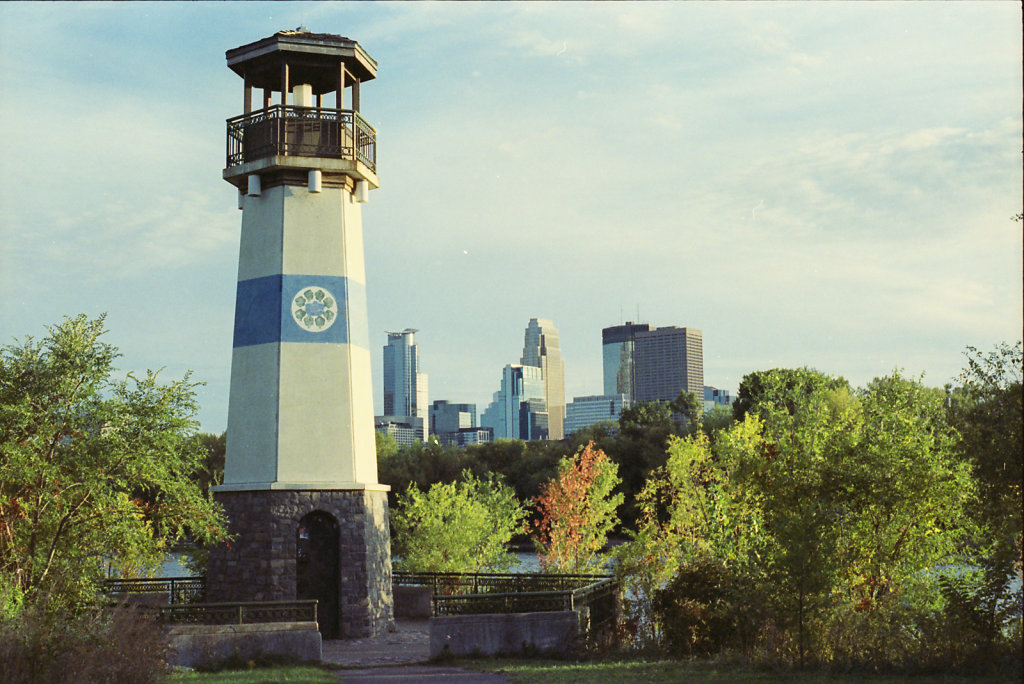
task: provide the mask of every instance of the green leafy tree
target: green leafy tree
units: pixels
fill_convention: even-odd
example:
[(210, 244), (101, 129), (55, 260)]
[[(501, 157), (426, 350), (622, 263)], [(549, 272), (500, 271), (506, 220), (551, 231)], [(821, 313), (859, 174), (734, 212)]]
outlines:
[(717, 567), (719, 573), (747, 573), (755, 558), (763, 557), (766, 543), (759, 509), (732, 480), (730, 452), (750, 453), (759, 451), (762, 444), (760, 420), (750, 417), (728, 430), (717, 446), (724, 454), (725, 458), (715, 458), (706, 434), (699, 432), (689, 437), (670, 437), (666, 464), (652, 472), (638, 496), (639, 519), (629, 542), (616, 548), (617, 572), (632, 600), (627, 611), (639, 645), (658, 643), (674, 626), (665, 624), (656, 604), (660, 592), (687, 567)]
[(624, 499), (621, 493), (613, 495), (612, 491), (619, 483), (616, 464), (608, 459), (607, 455), (589, 443), (573, 456), (564, 459), (559, 463), (558, 478), (549, 480), (535, 500), (540, 519), (534, 520), (535, 530), (534, 540), (539, 552), (540, 567), (543, 571), (565, 573), (593, 573), (603, 570), (604, 560), (599, 554), (611, 531), (618, 522), (616, 511)]
[(972, 528), (964, 513), (974, 491), (969, 469), (955, 457), (955, 435), (944, 419), (942, 393), (897, 373), (874, 381), (865, 389), (853, 393), (845, 382), (808, 369), (757, 374), (757, 392), (750, 392), (742, 421), (718, 432), (712, 446), (702, 432), (670, 443), (667, 466), (654, 471), (640, 497), (641, 523), (633, 541), (621, 549), (622, 572), (635, 578), (637, 596), (650, 601), (649, 636), (681, 644), (703, 644), (702, 649), (728, 642), (725, 630), (748, 635), (737, 642), (749, 645), (754, 617), (771, 633), (774, 656), (802, 663), (809, 657), (824, 660), (902, 659), (897, 650), (918, 643), (929, 612), (942, 601), (934, 579), (937, 567), (958, 562)]
[(957, 448), (962, 460), (970, 465), (978, 486), (978, 497), (971, 509), (972, 516), (981, 529), (973, 560), (981, 570), (979, 578), (965, 578), (961, 586), (948, 588), (952, 600), (964, 604), (964, 611), (972, 615), (984, 641), (990, 644), (1000, 641), (1005, 633), (1015, 632), (1019, 650), (1021, 627), (1022, 596), (1020, 581), (1022, 570), (1022, 496), (1024, 473), (1024, 410), (1022, 342), (1011, 345), (1002, 343), (987, 355), (969, 346), (966, 352), (967, 365), (948, 392), (947, 402), (949, 419), (961, 435)]
[(210, 486), (222, 484), (224, 474), (226, 450), (226, 431), (218, 435), (211, 433), (200, 433), (195, 435), (205, 454), (203, 465), (197, 474), (197, 480), (204, 493), (209, 491)]
[(375, 430), (375, 441), (376, 453), (378, 461), (387, 460), (394, 457), (398, 451), (398, 444), (393, 436)]
[(0, 579), (8, 595), (31, 601), (43, 596), (61, 607), (93, 598), (98, 582), (108, 570), (130, 573), (157, 566), (171, 541), (188, 536), (202, 543), (225, 538), (222, 509), (203, 494), (196, 478), (207, 454), (193, 434), (197, 426), (194, 384), (189, 377), (162, 385), (153, 371), (140, 378), (130, 374), (123, 381), (111, 378), (118, 350), (102, 341), (104, 317), (92, 320), (81, 314), (48, 329), (49, 333), (41, 342), (28, 337), (21, 343), (4, 347), (0, 356)]
[(493, 475), (481, 480), (466, 471), (459, 482), (436, 483), (424, 492), (414, 483), (398, 499), (392, 518), (394, 551), (399, 560), (396, 564), (400, 569), (417, 572), (463, 572), (504, 571), (510, 568), (517, 559), (505, 549), (513, 534), (522, 529), (527, 512), (512, 490)]
[(666, 402), (643, 402), (622, 410), (619, 421), (619, 436), (608, 446), (601, 445), (612, 459), (618, 462), (625, 502), (621, 514), (625, 525), (633, 525), (640, 515), (636, 504), (637, 496), (644, 487), (644, 483), (651, 471), (664, 465), (666, 461), (666, 451), (669, 438), (677, 433), (677, 426), (673, 420), (671, 406)]
[(735, 424), (735, 419), (731, 407), (720, 405), (716, 405), (712, 408), (703, 414), (701, 420), (701, 427), (706, 434), (713, 439), (716, 433)]

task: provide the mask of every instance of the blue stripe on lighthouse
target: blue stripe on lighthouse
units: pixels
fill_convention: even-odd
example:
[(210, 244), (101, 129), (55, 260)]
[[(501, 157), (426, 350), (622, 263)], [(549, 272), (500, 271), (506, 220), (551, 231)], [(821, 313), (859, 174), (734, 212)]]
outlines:
[(279, 341), (281, 321), (281, 275), (273, 275), (238, 282), (237, 286), (233, 344), (235, 348)]
[[(234, 348), (274, 342), (284, 342), (353, 344), (369, 349), (365, 288), (361, 283), (351, 282), (345, 277), (286, 274), (277, 274), (238, 282), (237, 288), (234, 331)], [(336, 301), (337, 314), (330, 326), (322, 330), (309, 330), (298, 323), (292, 313), (296, 296), (310, 288), (323, 289)]]

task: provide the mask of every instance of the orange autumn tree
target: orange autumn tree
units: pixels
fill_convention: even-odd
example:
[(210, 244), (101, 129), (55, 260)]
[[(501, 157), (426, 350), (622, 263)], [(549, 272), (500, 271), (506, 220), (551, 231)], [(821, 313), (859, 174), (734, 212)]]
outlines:
[(541, 570), (545, 572), (576, 573), (588, 573), (602, 571), (603, 561), (599, 554), (607, 539), (609, 533), (618, 522), (617, 508), (623, 501), (623, 493), (612, 495), (612, 491), (621, 481), (618, 475), (618, 465), (591, 442), (574, 455), (561, 459), (558, 469), (558, 476), (545, 484), (534, 502), (540, 517), (534, 522), (535, 528), (534, 541), (537, 547)]

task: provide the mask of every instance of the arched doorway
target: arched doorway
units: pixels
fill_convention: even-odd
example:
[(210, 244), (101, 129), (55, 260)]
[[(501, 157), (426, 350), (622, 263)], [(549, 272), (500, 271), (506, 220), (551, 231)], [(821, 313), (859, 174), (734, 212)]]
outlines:
[(332, 516), (321, 511), (314, 511), (301, 518), (296, 533), (296, 598), (300, 600), (315, 599), (319, 602), (317, 607), (319, 628), (324, 639), (339, 638), (339, 537), (338, 524)]

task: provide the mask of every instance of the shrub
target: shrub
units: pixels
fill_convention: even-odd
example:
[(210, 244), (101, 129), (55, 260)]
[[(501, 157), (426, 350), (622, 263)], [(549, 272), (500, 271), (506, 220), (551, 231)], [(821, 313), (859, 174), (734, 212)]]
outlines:
[(755, 608), (756, 602), (751, 600), (754, 587), (712, 560), (700, 560), (683, 566), (665, 588), (655, 593), (654, 611), (663, 628), (663, 645), (673, 656), (703, 656), (725, 652), (748, 653), (763, 626), (766, 617)]
[(88, 609), (70, 617), (36, 604), (25, 609), (16, 618), (8, 617), (0, 621), (0, 659), (3, 681), (12, 684), (47, 682), (60, 682), (64, 684), (90, 683), (146, 684), (163, 680), (169, 669), (165, 659), (169, 645), (162, 629), (150, 615), (135, 607), (119, 606)]

